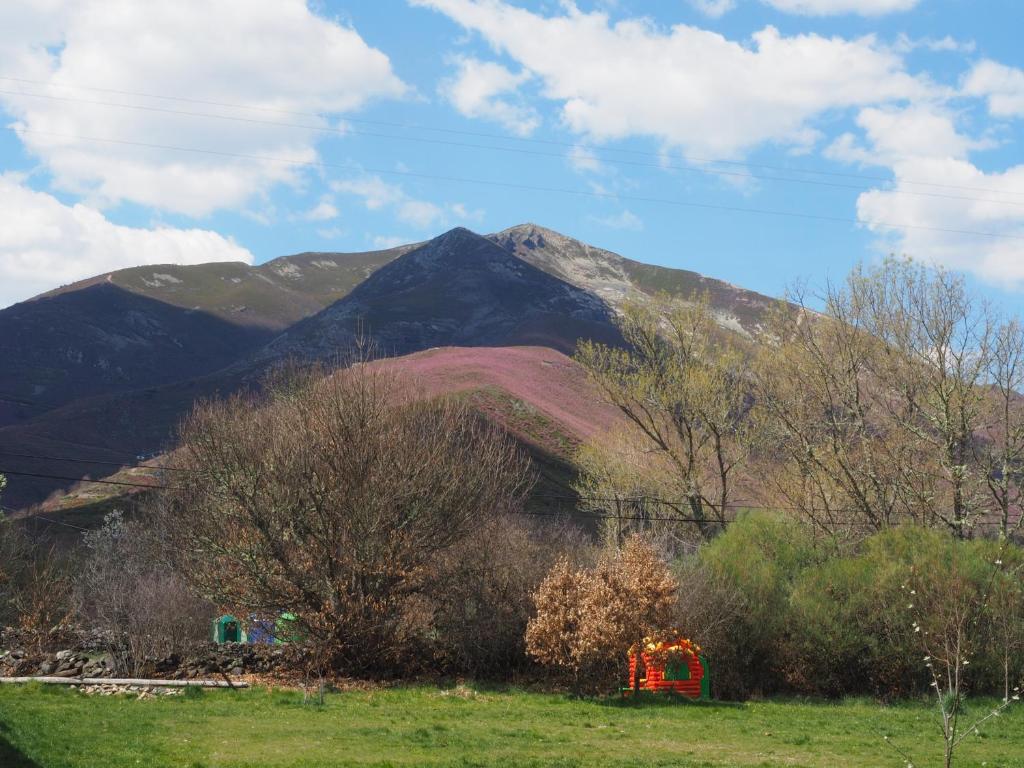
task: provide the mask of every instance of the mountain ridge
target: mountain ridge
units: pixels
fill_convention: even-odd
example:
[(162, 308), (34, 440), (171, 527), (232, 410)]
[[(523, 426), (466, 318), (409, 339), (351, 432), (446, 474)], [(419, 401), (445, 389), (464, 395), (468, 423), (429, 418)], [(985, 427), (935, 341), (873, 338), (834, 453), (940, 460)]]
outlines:
[[(748, 334), (773, 300), (691, 272), (645, 265), (533, 224), (523, 224), (486, 236), (459, 227), (422, 243), (357, 254), (304, 253), (276, 259), (258, 267), (228, 263), (183, 267), (141, 266), (83, 281), (0, 311), (0, 353), (8, 364), (0, 371), (0, 451), (101, 458), (150, 454), (166, 448), (174, 426), (197, 398), (217, 397), (257, 383), (266, 370), (284, 359), (333, 361), (363, 329), (370, 332), (385, 355), (406, 355), (437, 347), (544, 347), (570, 355), (580, 338), (620, 343), (613, 316), (625, 298), (650, 296), (661, 290), (683, 297), (706, 291), (724, 326)], [(25, 507), (69, 486), (68, 482), (39, 480), (12, 482), (4, 503)], [(101, 477), (111, 472), (102, 465), (57, 465), (58, 472), (45, 462), (5, 461), (4, 468), (56, 475)], [(267, 299), (250, 312), (238, 311), (239, 294)]]

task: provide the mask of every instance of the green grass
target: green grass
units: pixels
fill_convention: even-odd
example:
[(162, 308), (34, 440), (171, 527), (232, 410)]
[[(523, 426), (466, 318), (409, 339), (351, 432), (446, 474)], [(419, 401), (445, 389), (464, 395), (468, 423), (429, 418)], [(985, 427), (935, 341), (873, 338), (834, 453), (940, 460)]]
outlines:
[[(324, 706), (305, 706), (299, 693), (265, 690), (197, 692), (193, 695), (141, 701), (126, 697), (88, 697), (57, 686), (3, 686), (0, 690), (0, 764), (6, 768), (82, 766), (189, 766), (193, 768), (223, 766), (600, 766), (904, 766), (899, 757), (882, 742), (886, 732), (912, 755), (918, 767), (940, 765), (941, 748), (932, 712), (924, 703), (884, 707), (864, 700), (836, 703), (776, 701), (741, 704), (697, 704), (666, 700), (639, 702), (573, 700), (565, 696), (484, 689), (447, 691), (429, 687), (329, 694)], [(1024, 766), (1024, 709), (1004, 715), (962, 746), (961, 766)]]

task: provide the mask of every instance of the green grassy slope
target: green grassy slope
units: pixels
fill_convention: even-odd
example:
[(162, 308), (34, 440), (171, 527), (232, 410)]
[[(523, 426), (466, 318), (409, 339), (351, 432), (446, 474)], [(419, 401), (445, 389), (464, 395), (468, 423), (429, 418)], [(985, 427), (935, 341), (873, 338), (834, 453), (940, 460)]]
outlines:
[[(552, 694), (424, 687), (329, 694), (323, 708), (303, 707), (300, 693), (259, 689), (237, 692), (205, 692), (198, 696), (139, 701), (129, 697), (89, 697), (67, 690), (4, 686), (0, 693), (0, 763), (7, 768), (103, 768), (178, 766), (227, 768), (258, 765), (297, 768), (335, 766), (656, 766), (682, 768), (733, 766), (800, 766), (811, 768), (902, 766), (906, 764), (882, 739), (887, 733), (922, 766), (941, 765), (941, 747), (930, 706), (919, 703), (884, 707), (870, 702), (816, 703), (785, 701), (701, 705), (679, 702), (578, 701)], [(963, 744), (959, 766), (1024, 767), (1024, 710), (1003, 716)]]

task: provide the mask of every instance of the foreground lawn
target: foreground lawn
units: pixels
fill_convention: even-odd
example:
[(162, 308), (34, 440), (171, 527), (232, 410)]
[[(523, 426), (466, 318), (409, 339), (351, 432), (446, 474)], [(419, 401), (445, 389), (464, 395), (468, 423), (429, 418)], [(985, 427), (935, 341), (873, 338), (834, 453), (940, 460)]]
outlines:
[[(707, 705), (662, 700), (650, 702), (576, 701), (563, 696), (522, 692), (422, 687), (330, 694), (323, 707), (303, 706), (300, 693), (256, 689), (238, 692), (205, 690), (198, 695), (139, 701), (126, 697), (87, 697), (59, 686), (0, 686), (0, 767), (15, 768), (150, 766), (218, 767), (223, 766), (638, 766), (904, 766), (898, 755), (885, 745), (881, 735), (888, 734), (912, 755), (918, 768), (941, 765), (941, 746), (932, 710), (919, 703), (884, 708), (872, 702), (812, 703), (793, 701)], [(1008, 713), (963, 744), (959, 766), (1024, 766), (1024, 710)]]

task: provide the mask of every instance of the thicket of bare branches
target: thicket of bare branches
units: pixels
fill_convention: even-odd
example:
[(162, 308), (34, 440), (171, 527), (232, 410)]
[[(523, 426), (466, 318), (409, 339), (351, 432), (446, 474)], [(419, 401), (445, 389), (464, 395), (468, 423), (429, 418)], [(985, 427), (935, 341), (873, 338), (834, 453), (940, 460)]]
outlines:
[(1024, 329), (1018, 321), (1003, 319), (952, 273), (906, 260), (890, 259), (877, 266), (856, 268), (841, 285), (829, 285), (819, 297), (797, 292), (773, 311), (759, 330), (758, 344), (752, 346), (720, 329), (705, 299), (686, 302), (652, 299), (627, 306), (619, 322), (628, 350), (584, 342), (576, 355), (608, 400), (625, 416), (626, 427), (593, 440), (579, 451), (581, 495), (599, 497), (618, 535), (623, 519), (640, 518), (625, 527), (651, 531), (666, 527), (657, 517), (690, 519), (696, 526), (671, 526), (682, 544), (692, 539), (695, 528), (708, 537), (747, 503), (793, 511), (825, 533), (854, 539), (902, 523), (944, 527), (962, 538), (992, 533), (1008, 537), (1021, 525), (1020, 482), (1024, 471)]
[(198, 406), (183, 426), (174, 485), (160, 499), (161, 514), (180, 567), (202, 595), (218, 605), (245, 613), (293, 612), (320, 665), (343, 666), (347, 671), (393, 670), (423, 645), (432, 620), (425, 599), (433, 568), (441, 556), (495, 518), (518, 509), (532, 481), (527, 461), (507, 436), (452, 399), (426, 401), (417, 397), (410, 384), (379, 366), (359, 364), (325, 377), (318, 371), (280, 376), (264, 395), (245, 394)]
[(772, 451), (763, 458), (776, 464), (769, 499), (798, 509), (803, 517), (831, 533), (878, 530), (904, 522), (942, 526), (962, 537), (994, 532), (1006, 537), (1020, 523), (1019, 488), (1024, 450), (1024, 408), (1019, 391), (1024, 378), (1024, 334), (1018, 321), (1005, 321), (969, 291), (960, 276), (905, 260), (891, 259), (876, 267), (855, 269), (844, 284), (826, 288), (823, 315), (803, 307), (781, 306), (766, 329), (753, 387)]
[(209, 624), (214, 614), (212, 605), (194, 596), (183, 576), (166, 561), (163, 550), (147, 521), (128, 521), (119, 511), (106, 515), (103, 526), (85, 533), (74, 580), (74, 605), (81, 627), (98, 632), (122, 676), (138, 677), (151, 674), (150, 663), (175, 655), (184, 656), (209, 638)]
[(38, 650), (42, 650), (56, 633), (65, 628), (71, 611), (69, 596), (71, 587), (70, 570), (67, 557), (48, 539), (30, 533), (17, 522), (0, 518), (0, 627), (13, 626), (24, 632), (31, 640)]

